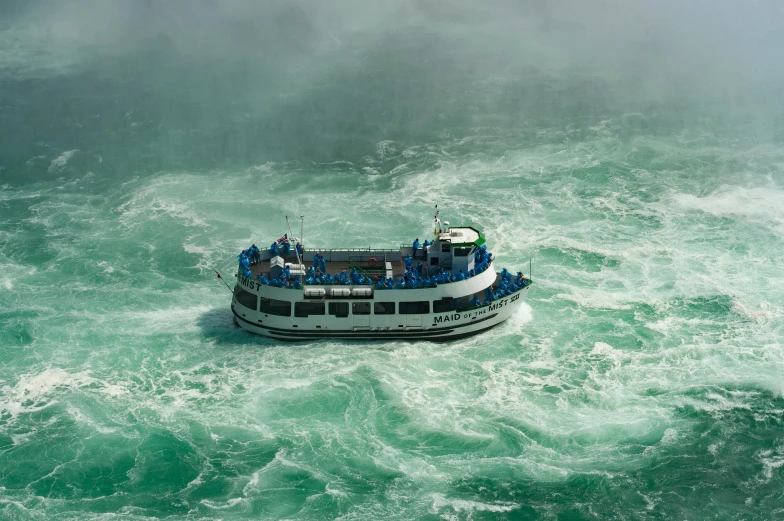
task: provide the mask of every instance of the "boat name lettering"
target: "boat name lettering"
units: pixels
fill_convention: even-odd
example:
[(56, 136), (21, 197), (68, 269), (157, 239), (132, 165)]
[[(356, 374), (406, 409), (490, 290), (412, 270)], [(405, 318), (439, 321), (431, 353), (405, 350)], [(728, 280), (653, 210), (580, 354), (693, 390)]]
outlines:
[(438, 316), (433, 317), (433, 325), (453, 321), (459, 320), (462, 316), (458, 313), (450, 314)]
[(240, 284), (252, 290), (255, 290), (256, 284), (256, 282), (251, 279), (241, 275), (240, 274), (239, 279)]
[(516, 294), (509, 299), (505, 299), (497, 301), (489, 305), (477, 310), (467, 312), (462, 315), (458, 313), (451, 314), (451, 313), (433, 317), (433, 325), (456, 321), (460, 319), (466, 319), (475, 318), (500, 308), (519, 299), (520, 295)]

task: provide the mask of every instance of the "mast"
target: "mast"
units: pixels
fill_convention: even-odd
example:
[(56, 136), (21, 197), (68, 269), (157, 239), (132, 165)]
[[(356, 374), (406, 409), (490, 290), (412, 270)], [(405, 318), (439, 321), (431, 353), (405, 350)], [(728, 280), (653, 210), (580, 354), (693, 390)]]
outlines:
[[(300, 276), (300, 280), (304, 291), (304, 270), (301, 269), (303, 266), (299, 253), (296, 248), (294, 248), (300, 271), (301, 271)], [(290, 224), (287, 215), (285, 217), (290, 236), (294, 236), (293, 235)], [(301, 237), (299, 240), (301, 241)]]

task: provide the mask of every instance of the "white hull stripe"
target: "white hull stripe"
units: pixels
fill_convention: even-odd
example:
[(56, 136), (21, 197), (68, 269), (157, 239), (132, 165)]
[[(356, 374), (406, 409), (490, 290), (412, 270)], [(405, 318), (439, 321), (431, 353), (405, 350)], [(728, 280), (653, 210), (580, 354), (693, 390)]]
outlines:
[(239, 320), (257, 328), (266, 330), (271, 334), (292, 336), (299, 337), (333, 337), (337, 336), (352, 337), (358, 336), (369, 337), (381, 337), (381, 335), (394, 335), (400, 337), (420, 337), (441, 335), (451, 333), (458, 329), (473, 326), (477, 324), (496, 317), (497, 313), (491, 314), (485, 317), (464, 324), (456, 325), (445, 328), (434, 328), (397, 331), (393, 330), (379, 331), (371, 331), (370, 329), (354, 330), (319, 329), (303, 330), (299, 330), (270, 327), (255, 323), (240, 316), (232, 307), (232, 311), (237, 320)]
[(451, 341), (473, 336), (491, 329), (503, 323), (507, 319), (504, 319), (496, 323), (480, 329), (452, 334), (448, 334), (446, 329), (441, 334), (437, 335), (426, 336), (422, 334), (426, 330), (418, 331), (411, 331), (412, 335), (403, 335), (399, 332), (392, 331), (386, 332), (359, 331), (364, 336), (329, 336), (318, 333), (299, 336), (289, 336), (290, 331), (278, 333), (279, 332), (266, 332), (262, 335), (279, 340), (294, 341), (300, 341), (326, 339), (341, 339), (350, 341), (397, 340), (423, 340), (433, 342)]

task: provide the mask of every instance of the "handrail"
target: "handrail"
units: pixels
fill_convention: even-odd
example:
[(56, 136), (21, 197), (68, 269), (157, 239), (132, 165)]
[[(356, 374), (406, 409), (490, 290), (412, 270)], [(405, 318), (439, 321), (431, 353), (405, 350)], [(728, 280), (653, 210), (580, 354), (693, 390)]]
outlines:
[(385, 248), (374, 248), (368, 247), (366, 248), (303, 248), (303, 251), (308, 251), (320, 253), (325, 252), (397, 252), (401, 251), (397, 249)]

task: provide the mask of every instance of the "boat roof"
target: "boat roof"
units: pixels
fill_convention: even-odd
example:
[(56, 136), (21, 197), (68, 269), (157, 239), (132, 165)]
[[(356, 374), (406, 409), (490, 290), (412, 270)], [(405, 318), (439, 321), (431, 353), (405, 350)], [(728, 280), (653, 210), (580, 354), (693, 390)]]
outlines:
[(445, 232), (439, 233), (437, 237), (439, 241), (448, 242), (457, 247), (464, 246), (480, 246), (485, 243), (485, 239), (482, 233), (473, 227), (465, 226), (463, 227), (451, 227)]

